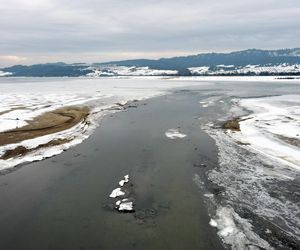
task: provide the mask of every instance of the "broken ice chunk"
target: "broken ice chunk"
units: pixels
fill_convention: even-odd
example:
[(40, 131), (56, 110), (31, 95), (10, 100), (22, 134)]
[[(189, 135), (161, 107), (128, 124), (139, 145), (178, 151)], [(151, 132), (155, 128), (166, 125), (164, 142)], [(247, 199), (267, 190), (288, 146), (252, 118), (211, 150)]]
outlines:
[(120, 186), (122, 187), (125, 183), (129, 182), (129, 175), (125, 175), (124, 177), (124, 181), (123, 178), (119, 183)]
[(129, 199), (122, 199), (124, 200), (120, 200), (116, 202), (117, 208), (120, 211), (124, 211), (122, 212), (129, 211), (133, 211), (133, 201)]
[(125, 195), (125, 192), (122, 191), (121, 188), (117, 188), (113, 190), (109, 197), (114, 198)]

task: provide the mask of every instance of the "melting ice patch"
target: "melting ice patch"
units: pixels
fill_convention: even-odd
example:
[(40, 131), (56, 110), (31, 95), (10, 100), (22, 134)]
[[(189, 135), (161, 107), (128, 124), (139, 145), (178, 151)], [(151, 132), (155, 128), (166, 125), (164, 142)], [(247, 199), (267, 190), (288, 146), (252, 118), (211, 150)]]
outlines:
[(170, 138), (171, 139), (181, 139), (186, 137), (188, 135), (184, 134), (177, 129), (170, 129), (165, 132), (166, 137)]
[[(115, 203), (115, 207), (118, 211), (123, 212), (130, 212), (128, 211), (134, 212), (134, 199), (132, 198), (128, 198), (129, 197), (119, 200)], [(128, 174), (123, 177), (125, 178), (118, 182), (121, 187), (119, 187), (113, 190), (109, 197), (112, 198), (116, 198), (120, 196), (127, 196), (131, 193), (129, 192), (124, 187), (123, 189), (124, 184), (129, 182), (129, 176)]]

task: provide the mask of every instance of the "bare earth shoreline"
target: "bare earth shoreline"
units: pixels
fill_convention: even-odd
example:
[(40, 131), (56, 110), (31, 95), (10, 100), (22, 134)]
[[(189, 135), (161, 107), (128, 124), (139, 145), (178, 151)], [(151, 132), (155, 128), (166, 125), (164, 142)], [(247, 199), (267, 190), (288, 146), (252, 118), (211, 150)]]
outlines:
[[(36, 117), (28, 122), (28, 125), (18, 128), (12, 130), (6, 131), (0, 133), (0, 146), (11, 144), (18, 143), (25, 140), (32, 139), (42, 136), (51, 134), (63, 131), (72, 127), (81, 122), (83, 123), (87, 123), (86, 119), (89, 114), (89, 107), (70, 106), (61, 108), (48, 112)], [(52, 146), (59, 145), (71, 141), (68, 139), (55, 139), (47, 143), (39, 145), (38, 148), (28, 149), (22, 146), (19, 146), (13, 149), (6, 151), (0, 158), (5, 160), (13, 157), (23, 155), (36, 149)]]

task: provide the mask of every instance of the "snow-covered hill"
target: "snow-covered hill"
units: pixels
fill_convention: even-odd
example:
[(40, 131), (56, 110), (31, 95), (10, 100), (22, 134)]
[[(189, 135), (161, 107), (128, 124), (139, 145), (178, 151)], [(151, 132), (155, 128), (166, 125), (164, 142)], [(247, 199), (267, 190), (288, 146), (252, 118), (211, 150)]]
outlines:
[(257, 75), (300, 75), (300, 48), (293, 49), (269, 50), (262, 50), (252, 49), (227, 53), (210, 53), (187, 56), (168, 58), (163, 58), (156, 60), (141, 59), (89, 64), (82, 63), (68, 64), (62, 62), (31, 65), (30, 66), (18, 65), (6, 68), (0, 69), (0, 76), (55, 77), (98, 77), (121, 76), (186, 76), (201, 75), (199, 76), (213, 75), (217, 76), (224, 75), (230, 76)]
[(91, 77), (112, 76), (155, 76), (174, 75), (178, 75), (178, 71), (176, 70), (165, 70), (151, 69), (148, 67), (139, 67), (133, 66), (129, 67), (123, 66), (104, 66), (102, 67), (88, 67), (87, 70), (91, 70), (92, 72), (87, 74), (86, 76)]
[(300, 64), (292, 64), (292, 65), (285, 63), (281, 64), (275, 65), (249, 65), (242, 67), (243, 66), (225, 65), (220, 65), (209, 67), (205, 66), (199, 67), (193, 67), (189, 68), (189, 72), (190, 71), (192, 75), (279, 75), (284, 74), (286, 75), (291, 74), (291, 75), (300, 73)]

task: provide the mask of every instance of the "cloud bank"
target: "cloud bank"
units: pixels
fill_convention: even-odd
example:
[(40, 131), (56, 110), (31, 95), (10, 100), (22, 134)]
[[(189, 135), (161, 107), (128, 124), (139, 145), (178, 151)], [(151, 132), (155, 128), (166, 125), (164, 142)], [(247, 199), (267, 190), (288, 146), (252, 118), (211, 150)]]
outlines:
[(1, 39), (0, 48), (0, 65), (14, 63), (13, 57), (21, 58), (20, 62), (27, 64), (38, 62), (58, 61), (75, 62), (83, 61), (94, 62), (141, 57), (153, 58), (213, 51), (229, 51), (250, 48), (275, 48), (300, 47), (300, 1), (296, 0), (279, 1), (275, 0), (214, 0), (180, 0), (176, 1), (166, 0), (112, 0), (108, 1), (100, 0), (14, 0), (7, 1), (0, 0), (0, 21), (1, 25), (0, 34)]

